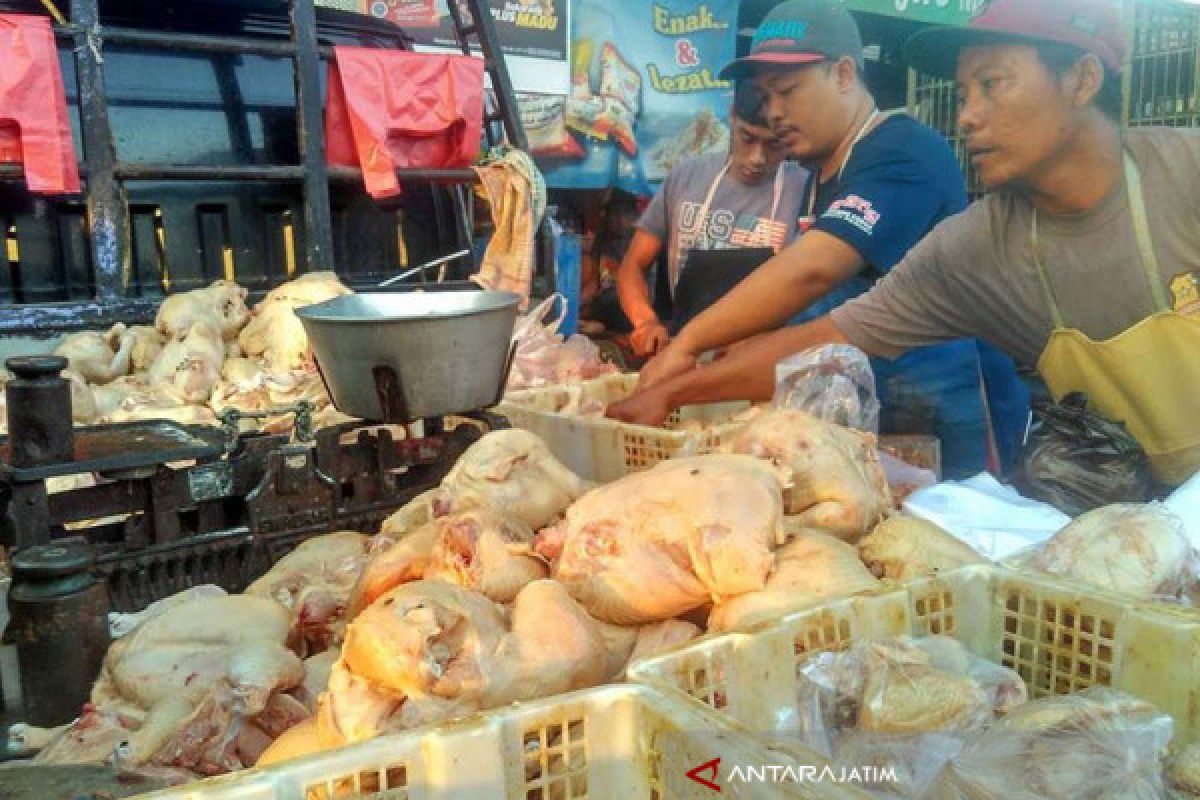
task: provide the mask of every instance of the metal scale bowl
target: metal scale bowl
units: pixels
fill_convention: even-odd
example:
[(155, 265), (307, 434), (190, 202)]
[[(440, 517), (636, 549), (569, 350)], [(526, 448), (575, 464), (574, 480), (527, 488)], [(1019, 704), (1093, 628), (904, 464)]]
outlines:
[(490, 291), (419, 291), (399, 294), (371, 293), (348, 295), (296, 310), (309, 338), (319, 372), (335, 406), (344, 414), (368, 420), (403, 424), (488, 408), (500, 402), (514, 351), (511, 342), (520, 297), (514, 293)]

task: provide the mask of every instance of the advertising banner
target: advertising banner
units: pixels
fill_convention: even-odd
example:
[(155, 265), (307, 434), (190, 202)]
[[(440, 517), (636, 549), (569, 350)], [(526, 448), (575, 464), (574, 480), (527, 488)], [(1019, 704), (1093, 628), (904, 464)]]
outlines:
[[(567, 91), (569, 76), (568, 56), (571, 2), (567, 0), (489, 0), (493, 20), (514, 87), (518, 91), (561, 94)], [(364, 0), (366, 13), (401, 25), (413, 38), (418, 49), (441, 50), (458, 48), (447, 3), (457, 1), (464, 20), (470, 20), (467, 4), (457, 0)]]
[(524, 96), (520, 108), (536, 156), (551, 187), (593, 189), (614, 186), (639, 194), (650, 194), (680, 159), (729, 148), (728, 110), (733, 86), (716, 78), (719, 69), (735, 57), (738, 0), (578, 0), (573, 10), (570, 91), (566, 97)]

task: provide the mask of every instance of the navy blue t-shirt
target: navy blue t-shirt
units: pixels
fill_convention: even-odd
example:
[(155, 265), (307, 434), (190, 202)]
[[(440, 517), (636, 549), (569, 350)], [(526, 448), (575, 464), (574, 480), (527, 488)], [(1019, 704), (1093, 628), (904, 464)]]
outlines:
[[(842, 174), (818, 186), (811, 229), (828, 233), (854, 247), (868, 266), (805, 310), (792, 323), (815, 319), (866, 291), (904, 257), (940, 221), (963, 211), (969, 203), (960, 165), (944, 137), (907, 115), (893, 114), (881, 122), (855, 146)], [(926, 429), (941, 438), (943, 466), (947, 478), (967, 477), (988, 467), (993, 455), (1003, 468), (1016, 458), (1028, 411), (1028, 392), (1010, 359), (984, 343), (966, 340), (915, 350), (894, 361), (872, 359), (879, 398), (884, 407), (884, 427), (909, 433)], [(815, 172), (805, 191), (810, 198)]]
[[(804, 321), (822, 316), (849, 299), (863, 293), (896, 263), (940, 221), (966, 209), (968, 198), (961, 168), (947, 142), (940, 134), (905, 114), (893, 114), (882, 121), (855, 146), (840, 179), (836, 177), (818, 186), (813, 228), (834, 236), (854, 247), (869, 267), (837, 288), (804, 312)], [(806, 188), (806, 198), (811, 196), (813, 181), (819, 179), (815, 171)], [(807, 200), (802, 208), (808, 214)]]

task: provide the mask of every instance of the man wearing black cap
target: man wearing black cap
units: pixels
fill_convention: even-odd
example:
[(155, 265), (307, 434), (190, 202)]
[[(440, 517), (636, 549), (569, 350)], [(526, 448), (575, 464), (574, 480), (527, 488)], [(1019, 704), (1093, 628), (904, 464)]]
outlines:
[[(817, 317), (866, 291), (939, 221), (965, 209), (967, 198), (961, 170), (948, 144), (940, 135), (904, 114), (881, 114), (863, 81), (862, 41), (852, 17), (835, 0), (794, 0), (777, 5), (757, 29), (749, 54), (724, 68), (721, 78), (752, 79), (767, 96), (766, 117), (773, 131), (784, 140), (790, 155), (815, 171), (802, 204), (801, 236), (796, 243), (760, 267), (717, 304), (695, 318), (642, 373), (641, 389), (692, 369), (702, 353), (733, 345), (788, 323)], [(994, 351), (981, 352), (978, 342), (964, 340), (915, 352), (895, 361), (873, 361), (887, 433), (935, 432), (943, 442), (944, 464), (952, 477), (974, 474), (1014, 455), (1027, 408), (1027, 395), (1009, 360)], [(917, 418), (912, 405), (920, 405), (922, 429), (904, 428), (900, 417)], [(613, 416), (636, 418), (629, 405), (613, 407)], [(991, 396), (986, 398), (980, 374), (985, 372)]]
[(966, 335), (987, 339), (1024, 364), (1035, 365), (1057, 399), (1073, 391), (1085, 391), (1095, 411), (1125, 424), (1146, 450), (1156, 477), (1165, 484), (1179, 484), (1200, 469), (1200, 209), (1200, 130), (1158, 128), (1120, 129), (1118, 80), (1125, 42), (1120, 18), (1108, 0), (994, 0), (965, 28), (923, 32), (905, 48), (908, 60), (923, 71), (957, 78), (963, 103), (958, 120), (980, 181), (993, 192), (963, 214), (943, 222), (872, 290), (813, 323), (765, 336), (715, 364), (665, 380), (616, 411), (621, 417), (652, 421), (668, 407), (690, 403), (770, 395), (774, 366), (780, 358), (818, 344), (847, 341), (874, 355), (894, 357), (911, 348)]

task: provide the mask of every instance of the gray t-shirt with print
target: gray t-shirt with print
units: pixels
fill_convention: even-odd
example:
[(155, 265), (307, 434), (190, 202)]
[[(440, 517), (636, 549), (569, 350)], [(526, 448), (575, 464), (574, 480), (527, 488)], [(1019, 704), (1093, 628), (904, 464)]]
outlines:
[[(873, 354), (894, 357), (911, 348), (961, 337), (977, 337), (993, 343), (1023, 365), (1036, 366), (1053, 330), (1052, 314), (1034, 264), (1031, 239), (1032, 206), (1024, 196), (1004, 191), (986, 196), (959, 215), (943, 221), (871, 290), (831, 312), (835, 326), (851, 343)], [(1084, 213), (1067, 216), (1039, 215), (1039, 252), (1067, 326), (1098, 341), (1114, 337), (1155, 312), (1153, 295), (1141, 263), (1124, 179), (1101, 203)], [(1200, 315), (1200, 129), (1143, 128), (1125, 131), (1125, 144), (1140, 172), (1158, 269), (1169, 305), (1178, 312)]]
[(808, 172), (797, 164), (784, 163), (780, 200), (774, 219), (770, 216), (774, 199), (776, 174), (772, 173), (759, 184), (747, 186), (728, 173), (720, 181), (705, 219), (699, 219), (706, 197), (728, 159), (725, 155), (714, 154), (687, 159), (673, 169), (642, 215), (638, 227), (657, 237), (666, 244), (671, 289), (678, 281), (680, 268), (688, 250), (757, 247), (782, 247), (796, 238)]

